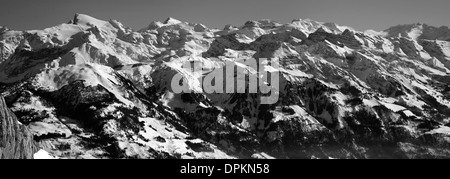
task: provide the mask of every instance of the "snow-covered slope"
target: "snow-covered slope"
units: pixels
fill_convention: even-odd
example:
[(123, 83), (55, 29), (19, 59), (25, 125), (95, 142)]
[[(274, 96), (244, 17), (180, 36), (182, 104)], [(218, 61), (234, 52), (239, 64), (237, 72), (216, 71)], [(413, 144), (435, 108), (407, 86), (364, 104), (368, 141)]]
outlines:
[[(114, 20), (105, 21), (77, 13), (70, 22), (41, 30), (21, 31), (0, 28), (0, 91), (10, 109), (16, 114), (19, 121), (28, 128), (41, 149), (34, 157), (77, 158), (329, 158), (408, 158), (450, 157), (448, 128), (450, 120), (450, 47), (448, 27), (437, 28), (422, 24), (397, 26), (382, 32), (369, 31), (359, 32), (350, 27), (304, 19), (297, 19), (285, 25), (268, 19), (247, 22), (239, 27), (228, 25), (223, 29), (211, 29), (203, 25), (167, 18), (164, 22), (154, 21), (137, 32)], [(232, 66), (243, 72), (247, 79), (254, 78), (269, 83), (259, 71), (244, 61), (253, 58), (269, 62), (259, 58), (280, 59), (275, 67), (260, 63), (269, 75), (280, 74), (278, 100), (273, 104), (262, 103), (263, 92), (249, 93), (249, 87), (242, 93), (206, 93), (202, 83), (209, 73)], [(181, 78), (191, 93), (174, 93), (171, 83), (174, 76)], [(184, 64), (194, 64), (190, 69), (184, 68)], [(236, 79), (226, 75), (225, 79)]]

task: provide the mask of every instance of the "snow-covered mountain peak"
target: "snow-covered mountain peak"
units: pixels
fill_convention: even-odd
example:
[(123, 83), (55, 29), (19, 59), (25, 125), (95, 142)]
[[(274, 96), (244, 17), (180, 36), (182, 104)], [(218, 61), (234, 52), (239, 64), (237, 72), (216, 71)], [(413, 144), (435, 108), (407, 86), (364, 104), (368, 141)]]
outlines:
[(184, 25), (188, 25), (189, 27), (189, 23), (186, 23), (172, 17), (167, 17), (163, 22), (159, 21), (154, 21), (150, 22), (150, 23), (147, 27), (140, 30), (137, 32), (144, 32), (148, 30), (152, 30), (159, 29), (163, 27), (170, 26), (179, 26), (179, 27)]
[(179, 20), (171, 17), (168, 17), (163, 23), (168, 25), (172, 25), (181, 23), (183, 22)]
[(329, 22), (327, 23), (323, 23), (323, 25), (327, 27), (331, 30), (335, 32), (343, 32), (347, 30), (354, 32), (357, 31), (352, 28), (347, 26), (342, 26), (335, 23)]
[(156, 29), (161, 27), (165, 25), (161, 22), (159, 21), (153, 21), (145, 28), (138, 31), (143, 31), (151, 29)]
[(357, 31), (352, 28), (345, 26), (341, 26), (335, 23), (330, 23), (332, 22), (327, 23), (315, 21), (308, 18), (306, 19), (296, 19), (292, 20), (291, 25), (306, 33), (306, 34), (310, 34), (321, 28), (327, 32), (337, 34), (344, 32), (347, 28), (348, 29), (352, 31)]
[(253, 28), (258, 27), (264, 29), (274, 28), (283, 25), (275, 21), (268, 19), (260, 19), (262, 20), (257, 20), (247, 21), (242, 28)]
[(75, 14), (74, 18), (72, 22), (77, 25), (91, 26), (94, 25), (100, 27), (108, 23), (107, 21), (100, 20), (95, 18), (88, 15), (82, 14), (77, 14), (79, 13)]
[(322, 27), (322, 24), (316, 21), (314, 21), (310, 19), (294, 19), (291, 24), (299, 28), (303, 31), (309, 34), (315, 31), (321, 27)]

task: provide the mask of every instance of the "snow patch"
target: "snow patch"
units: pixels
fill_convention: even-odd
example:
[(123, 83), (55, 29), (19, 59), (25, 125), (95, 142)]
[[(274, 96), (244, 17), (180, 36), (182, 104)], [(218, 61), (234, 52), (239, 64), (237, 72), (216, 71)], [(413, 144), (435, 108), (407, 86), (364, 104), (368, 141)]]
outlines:
[(397, 112), (401, 111), (406, 110), (406, 108), (402, 106), (394, 104), (382, 102), (379, 102), (387, 108), (393, 111), (393, 112)]
[(450, 127), (445, 126), (441, 126), (440, 128), (432, 130), (433, 131), (426, 132), (429, 134), (445, 134), (450, 135)]
[(42, 149), (41, 148), (38, 152), (33, 155), (33, 158), (36, 159), (59, 159), (56, 157), (51, 156), (48, 152)]

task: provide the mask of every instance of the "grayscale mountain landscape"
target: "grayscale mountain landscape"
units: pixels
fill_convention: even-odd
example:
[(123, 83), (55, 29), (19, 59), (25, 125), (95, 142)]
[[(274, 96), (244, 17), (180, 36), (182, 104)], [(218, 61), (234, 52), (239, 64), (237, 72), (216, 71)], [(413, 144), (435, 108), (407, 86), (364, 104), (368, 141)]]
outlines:
[[(121, 158), (160, 159), (229, 159), (242, 158), (312, 159), (432, 158), (450, 158), (450, 30), (447, 26), (437, 27), (421, 23), (392, 26), (383, 31), (368, 30), (362, 31), (346, 26), (307, 19), (296, 19), (284, 24), (267, 19), (250, 20), (238, 26), (223, 24), (222, 28), (210, 28), (202, 24), (186, 22), (172, 18), (143, 24), (144, 29), (134, 30), (115, 20), (105, 20), (83, 14), (67, 17), (67, 22), (40, 30), (16, 30), (0, 26), (0, 158), (58, 158), (62, 159)], [(277, 68), (264, 68), (267, 73), (279, 73), (278, 100), (273, 104), (261, 104), (262, 92), (226, 93), (205, 93), (201, 82), (209, 72), (231, 63), (245, 72), (246, 79), (252, 77), (264, 81), (260, 72), (243, 62), (250, 59), (278, 59)], [(174, 93), (170, 83), (176, 74), (182, 75), (182, 82), (192, 92)], [(203, 71), (183, 68), (183, 63), (202, 64)]]

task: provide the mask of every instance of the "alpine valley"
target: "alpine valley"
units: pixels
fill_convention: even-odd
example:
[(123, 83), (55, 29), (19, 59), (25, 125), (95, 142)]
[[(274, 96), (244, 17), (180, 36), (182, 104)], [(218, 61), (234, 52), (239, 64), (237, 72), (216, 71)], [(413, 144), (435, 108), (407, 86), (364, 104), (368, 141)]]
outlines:
[[(450, 158), (450, 30), (446, 27), (434, 27), (422, 24), (399, 25), (380, 32), (370, 30), (363, 32), (344, 26), (305, 19), (297, 19), (285, 24), (269, 20), (249, 21), (238, 27), (227, 25), (222, 29), (211, 29), (201, 24), (184, 22), (171, 18), (161, 22), (156, 21), (137, 31), (126, 27), (116, 20), (105, 21), (77, 13), (70, 22), (40, 30), (17, 31), (0, 26), (0, 158), (143, 158), (147, 159), (236, 158)], [(279, 100), (274, 104), (261, 104), (262, 93), (205, 93), (200, 82), (208, 72), (231, 63), (244, 70), (247, 76), (261, 77), (258, 71), (242, 62), (251, 58), (279, 58), (279, 68), (264, 68), (270, 73), (276, 72), (280, 74)], [(181, 74), (192, 93), (173, 94), (170, 83), (175, 74)], [(199, 63), (205, 68), (202, 72), (181, 68), (185, 62)]]

